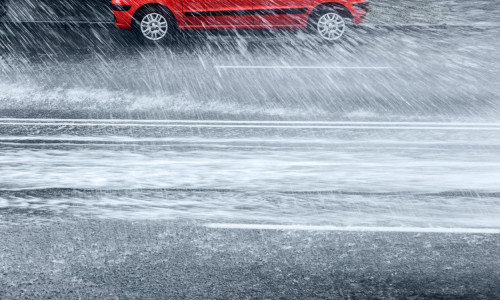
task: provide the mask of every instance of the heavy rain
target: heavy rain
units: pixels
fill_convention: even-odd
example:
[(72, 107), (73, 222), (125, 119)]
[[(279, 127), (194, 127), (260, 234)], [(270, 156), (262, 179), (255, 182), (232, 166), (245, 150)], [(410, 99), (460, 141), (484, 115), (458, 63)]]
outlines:
[[(174, 5), (168, 10), (148, 10), (137, 13), (129, 31), (125, 12), (141, 0), (0, 0), (0, 299), (494, 299), (500, 297), (500, 18), (500, 1), (480, 0), (374, 0), (357, 8), (368, 13), (360, 19), (338, 5), (362, 0), (342, 1), (323, 9), (313, 9), (308, 20), (310, 1), (278, 1), (241, 7), (241, 0), (152, 1)], [(204, 10), (207, 3), (232, 6), (232, 10)], [(323, 16), (333, 30), (322, 36)], [(271, 26), (278, 18), (295, 26)], [(295, 28), (303, 17), (308, 27)], [(254, 29), (244, 23), (265, 24)], [(235, 22), (224, 26), (211, 22)]]

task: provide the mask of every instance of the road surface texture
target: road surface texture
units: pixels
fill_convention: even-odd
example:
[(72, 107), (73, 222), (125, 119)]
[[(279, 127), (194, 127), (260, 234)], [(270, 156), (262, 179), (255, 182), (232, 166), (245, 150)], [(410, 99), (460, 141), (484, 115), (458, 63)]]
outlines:
[(500, 90), (500, 24), (497, 20), (499, 5), (490, 1), (436, 1), (425, 7), (418, 1), (402, 1), (396, 7), (388, 1), (373, 2), (373, 12), (364, 25), (352, 27), (344, 41), (331, 45), (313, 39), (302, 31), (272, 32), (192, 32), (167, 45), (143, 45), (129, 33), (117, 30), (104, 21), (107, 14), (76, 24), (26, 23), (33, 14), (10, 8), (0, 30), (0, 299), (389, 299), (498, 299), (500, 295)]
[(0, 287), (2, 298), (197, 298), (201, 299), (240, 298), (491, 298), (498, 297), (500, 216), (498, 177), (500, 165), (500, 125), (468, 125), (340, 123), (183, 122), (112, 120), (55, 120), (4, 119), (1, 124), (2, 188), (0, 195), (1, 216)]

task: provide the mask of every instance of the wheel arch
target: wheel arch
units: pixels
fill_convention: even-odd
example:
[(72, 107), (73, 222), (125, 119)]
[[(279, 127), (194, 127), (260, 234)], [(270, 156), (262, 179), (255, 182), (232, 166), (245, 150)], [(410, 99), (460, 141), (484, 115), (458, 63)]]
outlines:
[(160, 11), (164, 12), (170, 16), (174, 22), (174, 24), (178, 29), (179, 25), (179, 22), (173, 13), (166, 5), (159, 3), (147, 3), (138, 8), (134, 13), (132, 19), (133, 23), (137, 23), (142, 14), (146, 13), (149, 10)]
[(353, 19), (353, 16), (347, 7), (339, 3), (333, 2), (325, 2), (318, 5), (313, 9), (309, 15), (309, 19), (317, 12), (322, 10), (323, 9), (334, 8), (342, 17), (346, 18)]

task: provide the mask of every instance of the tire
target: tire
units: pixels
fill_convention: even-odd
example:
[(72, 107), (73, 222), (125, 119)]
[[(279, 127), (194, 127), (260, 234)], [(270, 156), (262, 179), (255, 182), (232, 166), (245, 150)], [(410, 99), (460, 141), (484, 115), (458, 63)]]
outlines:
[(174, 17), (166, 8), (158, 7), (147, 7), (139, 12), (134, 18), (133, 25), (133, 29), (138, 36), (145, 42), (150, 43), (158, 43), (170, 40), (176, 36), (177, 30), (177, 25)]
[(321, 39), (326, 41), (331, 42), (341, 39), (343, 37), (347, 27), (344, 15), (343, 13), (333, 8), (328, 7), (324, 7), (312, 12), (310, 19), (309, 26), (308, 26), (311, 33), (312, 33)]

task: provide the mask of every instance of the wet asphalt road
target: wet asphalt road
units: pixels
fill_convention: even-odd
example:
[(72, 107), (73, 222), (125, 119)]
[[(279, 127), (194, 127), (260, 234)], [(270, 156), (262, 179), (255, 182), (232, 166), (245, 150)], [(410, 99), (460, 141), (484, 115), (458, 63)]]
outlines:
[(138, 222), (105, 220), (53, 220), (46, 224), (36, 224), (24, 218), (17, 218), (18, 225), (0, 225), (0, 231), (3, 238), (0, 247), (0, 298), (5, 299), (132, 299), (342, 299), (497, 299), (499, 292), (499, 235), (340, 233), (249, 231), (212, 230), (187, 224), (153, 221)]
[[(71, 37), (70, 31), (63, 39), (53, 39), (47, 34), (28, 39), (31, 50), (9, 44), (1, 60), (0, 83), (3, 92), (0, 96), (0, 116), (7, 117), (49, 118), (131, 118), (135, 119), (264, 120), (436, 121), (497, 122), (500, 109), (498, 101), (499, 87), (494, 84), (500, 75), (500, 58), (497, 49), (500, 45), (500, 27), (390, 27), (354, 28), (344, 42), (330, 45), (315, 41), (301, 32), (250, 35), (213, 33), (207, 38), (204, 33), (195, 34), (183, 41), (160, 47), (136, 45), (126, 32), (115, 32), (126, 36), (120, 39), (109, 40), (107, 30), (81, 29), (87, 34)], [(34, 47), (31, 40), (40, 41), (44, 46)]]
[(500, 211), (498, 205), (498, 171), (500, 167), (500, 124), (443, 124), (427, 123), (293, 122), (86, 120), (2, 119), (0, 123), (2, 165), (0, 199), (5, 214), (18, 211), (44, 212), (54, 216), (97, 216), (138, 219), (198, 219), (213, 222), (328, 225), (345, 226), (405, 226), (459, 228), (500, 228)]
[[(391, 3), (379, 2), (365, 25), (352, 28), (344, 41), (333, 46), (312, 40), (301, 32), (193, 32), (170, 45), (148, 46), (107, 24), (0, 24), (0, 256), (0, 299), (129, 299), (338, 299), (496, 299), (500, 296), (499, 239), (499, 225), (500, 140), (498, 120), (500, 112), (499, 66), (500, 28), (496, 22), (498, 6), (490, 1), (439, 1), (423, 8), (408, 1), (391, 10)], [(336, 231), (208, 228), (206, 223), (332, 226)], [(412, 228), (413, 232), (372, 232), (388, 228)], [(422, 229), (443, 230), (455, 233), (421, 233)], [(354, 226), (349, 232), (337, 230)], [(469, 228), (479, 233), (464, 233)]]
[[(1, 181), (0, 200), (0, 298), (81, 299), (248, 299), (495, 299), (499, 292), (499, 194), (497, 188), (500, 144), (497, 124), (345, 124), (206, 122), (173, 122), (117, 120), (53, 120), (3, 119), (0, 128)], [(206, 223), (334, 226), (342, 231), (208, 228)], [(389, 232), (401, 228), (413, 228), (414, 232)], [(427, 229), (451, 232), (421, 233)], [(464, 233), (467, 228), (480, 231), (475, 233)]]

